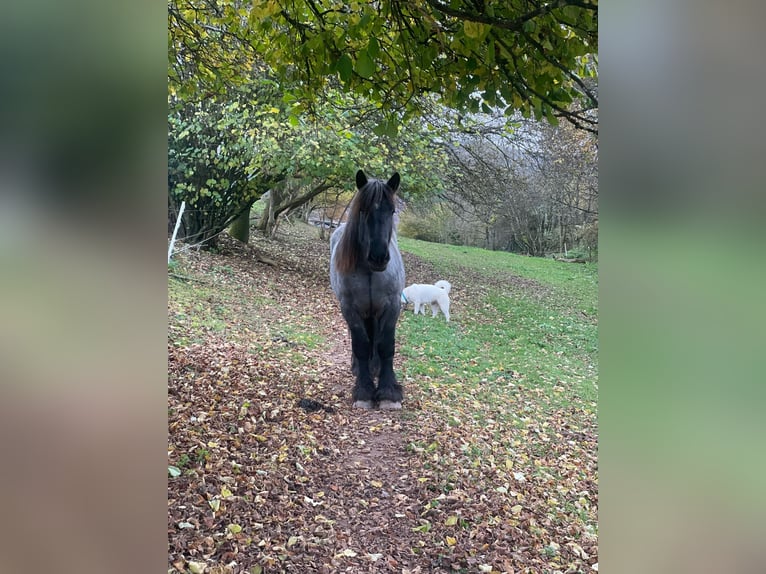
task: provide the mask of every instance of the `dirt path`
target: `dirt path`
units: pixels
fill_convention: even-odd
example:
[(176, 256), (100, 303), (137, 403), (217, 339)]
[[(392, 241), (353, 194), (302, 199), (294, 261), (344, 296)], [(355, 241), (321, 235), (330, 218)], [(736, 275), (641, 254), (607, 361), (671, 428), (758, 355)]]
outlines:
[[(238, 317), (248, 325), (277, 329), (287, 316), (296, 317), (324, 341), (317, 349), (304, 348), (292, 335), (267, 336), (259, 343), (255, 331), (239, 345), (213, 337), (203, 345), (170, 349), (171, 367), (169, 390), (171, 440), (175, 461), (191, 458), (169, 492), (170, 563), (182, 571), (189, 561), (229, 565), (225, 572), (247, 572), (254, 563), (262, 566), (264, 572), (419, 572), (412, 536), (422, 506), (421, 489), (407, 446), (402, 419), (409, 411), (366, 411), (351, 407), (350, 337), (328, 284), (325, 256), (316, 257), (316, 243), (299, 239), (287, 244), (283, 241), (261, 242), (259, 251), (225, 242), (220, 249), (227, 257), (228, 276), (242, 281), (236, 302), (226, 298), (226, 305), (236, 305)], [(299, 406), (301, 398), (318, 402), (326, 408), (309, 412)], [(216, 267), (203, 252), (196, 262), (201, 272)], [(265, 295), (279, 304), (265, 309), (254, 302)], [(311, 292), (311, 304), (302, 309), (290, 308)], [(207, 297), (212, 306), (222, 302), (223, 293)], [(304, 365), (296, 364), (295, 352), (303, 353)]]
[(344, 398), (338, 411), (333, 433), (325, 438), (334, 444), (336, 457), (312, 467), (316, 486), (323, 488), (323, 499), (330, 510), (324, 515), (332, 521), (335, 540), (332, 558), (320, 567), (320, 572), (400, 572), (415, 563), (410, 533), (420, 524), (417, 519), (420, 509), (417, 481), (403, 431), (402, 416), (407, 416), (407, 404), (404, 411), (359, 410), (350, 406), (350, 395), (353, 379), (350, 369), (350, 341), (347, 331), (341, 329), (324, 357), (334, 366), (331, 391)]

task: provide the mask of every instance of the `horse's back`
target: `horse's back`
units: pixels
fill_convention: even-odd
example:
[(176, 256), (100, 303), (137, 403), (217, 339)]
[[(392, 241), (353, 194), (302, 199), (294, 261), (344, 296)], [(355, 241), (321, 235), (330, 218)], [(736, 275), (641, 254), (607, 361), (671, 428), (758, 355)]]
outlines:
[(335, 262), (336, 248), (343, 234), (346, 224), (342, 223), (332, 232), (330, 239), (330, 275), (331, 287), (337, 298), (340, 298), (340, 291), (339, 274), (336, 268)]
[(390, 258), (389, 265), (397, 296), (398, 298), (405, 286), (405, 272), (403, 260), (399, 248), (396, 233), (394, 233), (390, 245)]

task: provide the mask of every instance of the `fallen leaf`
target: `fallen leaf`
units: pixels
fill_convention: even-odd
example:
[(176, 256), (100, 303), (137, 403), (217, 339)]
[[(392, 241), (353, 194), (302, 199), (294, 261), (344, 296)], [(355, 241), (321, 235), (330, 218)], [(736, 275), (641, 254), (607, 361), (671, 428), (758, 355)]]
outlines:
[(353, 557), (357, 556), (357, 553), (353, 550), (349, 548), (348, 548), (335, 555), (337, 557)]

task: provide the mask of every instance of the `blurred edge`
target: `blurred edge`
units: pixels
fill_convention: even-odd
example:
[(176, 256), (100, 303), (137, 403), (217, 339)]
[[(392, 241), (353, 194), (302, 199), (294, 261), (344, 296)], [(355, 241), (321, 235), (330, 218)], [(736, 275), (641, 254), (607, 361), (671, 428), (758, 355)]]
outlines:
[[(165, 280), (164, 257), (166, 161), (166, 15), (163, 6), (147, 3), (98, 3), (82, 0), (72, 3), (11, 3), (0, 23), (0, 43), (4, 54), (0, 104), (0, 257), (3, 265), (0, 322), (0, 434), (2, 440), (0, 566), (3, 571), (152, 572), (165, 558)], [(760, 562), (761, 516), (764, 510), (764, 375), (763, 150), (763, 10), (759, 2), (645, 2), (602, 5), (600, 48), (602, 237), (600, 563), (605, 572), (747, 572)]]
[(166, 94), (166, 6), (145, 1), (122, 3), (81, 0), (63, 3), (33, 1), (6, 5), (0, 23), (0, 46), (4, 55), (0, 85), (0, 290), (0, 449), (0, 505), (4, 514), (0, 530), (0, 570), (10, 572), (148, 572), (163, 568), (166, 561), (166, 282), (165, 278)]
[(600, 570), (608, 572), (753, 572), (762, 569), (763, 512), (766, 508), (763, 480), (766, 465), (764, 401), (766, 394), (766, 321), (764, 237), (764, 116), (761, 111), (764, 79), (764, 6), (755, 2), (729, 3), (651, 0), (603, 4), (600, 22), (600, 181), (602, 214), (600, 256), (601, 279), (600, 364)]

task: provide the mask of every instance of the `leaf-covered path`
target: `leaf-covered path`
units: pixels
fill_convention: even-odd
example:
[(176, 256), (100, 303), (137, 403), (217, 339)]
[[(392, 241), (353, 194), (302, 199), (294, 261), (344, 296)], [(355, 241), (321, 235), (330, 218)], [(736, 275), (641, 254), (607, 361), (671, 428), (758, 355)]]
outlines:
[[(169, 569), (173, 571), (238, 572), (588, 572), (597, 561), (596, 413), (586, 404), (571, 403), (566, 409), (546, 407), (538, 392), (515, 384), (512, 372), (497, 379), (503, 402), (483, 401), (482, 391), (443, 372), (444, 385), (423, 386), (407, 372), (398, 353), (396, 367), (407, 393), (403, 411), (360, 411), (350, 408), (349, 339), (327, 279), (327, 243), (289, 226), (277, 240), (257, 240), (257, 248), (227, 244), (220, 254), (192, 253), (182, 256), (178, 271), (169, 279), (169, 365), (168, 398), (170, 476), (168, 486)], [(409, 282), (429, 279), (429, 264), (405, 253)], [(456, 308), (460, 309), (463, 278), (453, 280)], [(504, 423), (509, 412), (523, 412), (516, 425)]]

